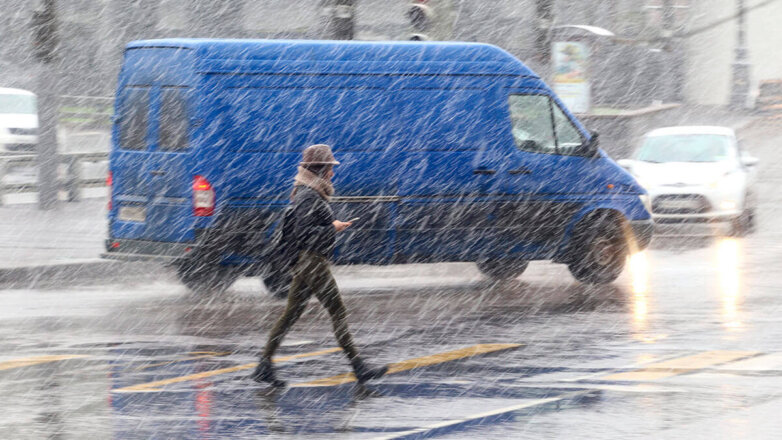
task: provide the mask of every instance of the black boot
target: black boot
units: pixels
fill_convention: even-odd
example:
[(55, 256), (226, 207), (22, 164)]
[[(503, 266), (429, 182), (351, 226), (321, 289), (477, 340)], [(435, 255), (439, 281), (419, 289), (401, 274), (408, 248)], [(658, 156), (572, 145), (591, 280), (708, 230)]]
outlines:
[(260, 383), (265, 382), (269, 383), (273, 387), (281, 388), (287, 386), (286, 382), (277, 378), (275, 370), (271, 360), (268, 358), (262, 357), (259, 362), (254, 371), (250, 377), (255, 381)]
[(388, 372), (388, 365), (374, 368), (369, 367), (361, 358), (355, 358), (351, 361), (354, 371), (354, 373), (359, 383), (362, 384), (370, 380), (377, 379), (383, 376)]

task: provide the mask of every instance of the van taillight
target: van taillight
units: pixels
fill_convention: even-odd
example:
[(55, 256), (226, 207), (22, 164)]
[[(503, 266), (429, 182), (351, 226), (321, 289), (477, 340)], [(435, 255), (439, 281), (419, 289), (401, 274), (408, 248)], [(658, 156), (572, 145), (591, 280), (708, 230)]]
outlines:
[(215, 193), (211, 185), (207, 179), (202, 176), (196, 175), (193, 182), (193, 190), (194, 212), (194, 216), (210, 216), (214, 214), (215, 197)]
[(109, 197), (108, 205), (107, 207), (109, 211), (111, 211), (113, 206), (112, 200), (113, 194), (112, 190), (113, 182), (113, 174), (110, 170), (107, 175), (106, 182), (106, 186), (108, 187)]

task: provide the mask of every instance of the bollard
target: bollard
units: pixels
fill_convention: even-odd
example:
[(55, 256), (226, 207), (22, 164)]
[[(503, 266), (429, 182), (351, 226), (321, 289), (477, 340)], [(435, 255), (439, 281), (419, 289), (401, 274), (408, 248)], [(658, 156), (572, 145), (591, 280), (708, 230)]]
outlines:
[(82, 169), (81, 162), (78, 157), (70, 156), (67, 160), (67, 171), (65, 181), (65, 187), (67, 194), (67, 202), (76, 202), (80, 200), (81, 196), (81, 189), (80, 185), (82, 178)]
[(5, 189), (5, 185), (4, 181), (7, 173), (7, 159), (0, 157), (0, 206), (3, 206), (4, 202)]

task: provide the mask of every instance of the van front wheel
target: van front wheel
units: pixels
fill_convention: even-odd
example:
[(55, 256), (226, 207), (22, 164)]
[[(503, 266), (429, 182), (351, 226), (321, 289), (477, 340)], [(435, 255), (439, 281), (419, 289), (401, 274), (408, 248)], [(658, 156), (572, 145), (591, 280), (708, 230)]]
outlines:
[(179, 279), (187, 288), (196, 293), (221, 293), (226, 290), (236, 281), (239, 276), (239, 272), (232, 267), (217, 265), (212, 266), (190, 262), (187, 262), (177, 265), (177, 274)]
[(521, 275), (526, 269), (528, 265), (528, 261), (524, 260), (483, 260), (476, 262), (478, 269), (487, 277), (494, 280), (507, 280), (515, 278)]
[(628, 253), (628, 247), (620, 223), (609, 218), (605, 218), (593, 223), (583, 225), (574, 238), (575, 247), (568, 267), (571, 273), (578, 281), (589, 284), (605, 284), (613, 282), (621, 273), (624, 267)]

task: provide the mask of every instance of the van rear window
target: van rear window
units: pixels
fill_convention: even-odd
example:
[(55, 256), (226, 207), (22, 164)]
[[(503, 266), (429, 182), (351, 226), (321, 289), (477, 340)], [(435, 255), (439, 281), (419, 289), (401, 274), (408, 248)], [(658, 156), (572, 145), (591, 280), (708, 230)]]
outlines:
[(187, 101), (186, 97), (187, 89), (180, 87), (163, 87), (161, 93), (161, 100), (158, 149), (164, 151), (176, 151), (186, 149), (188, 145), (189, 138), (188, 131), (189, 122)]
[(129, 87), (124, 89), (122, 98), (120, 99), (119, 118), (119, 142), (120, 148), (128, 150), (142, 150), (146, 149), (146, 140), (148, 125), (149, 93), (149, 88), (141, 88)]

